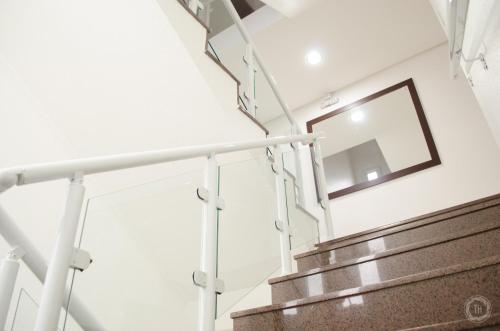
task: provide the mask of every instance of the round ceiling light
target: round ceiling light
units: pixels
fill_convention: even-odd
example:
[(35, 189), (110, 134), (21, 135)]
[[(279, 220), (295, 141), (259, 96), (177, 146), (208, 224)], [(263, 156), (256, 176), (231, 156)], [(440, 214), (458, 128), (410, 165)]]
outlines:
[(322, 57), (318, 50), (310, 50), (306, 55), (306, 63), (310, 65), (317, 65), (322, 62)]

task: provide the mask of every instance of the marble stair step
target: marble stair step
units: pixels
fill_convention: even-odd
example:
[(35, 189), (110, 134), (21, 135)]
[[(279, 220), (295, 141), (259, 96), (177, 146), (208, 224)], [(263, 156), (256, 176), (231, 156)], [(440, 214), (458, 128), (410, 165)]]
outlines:
[(405, 229), (424, 224), (426, 224), (469, 212), (475, 210), (482, 209), (489, 206), (495, 205), (500, 203), (500, 194), (496, 194), (469, 202), (444, 209), (405, 220), (382, 226), (359, 232), (314, 245), (317, 247), (325, 247), (339, 244), (342, 245), (363, 241), (372, 237), (393, 232), (401, 229)]
[(448, 234), (444, 236), (397, 248), (361, 258), (333, 264), (289, 275), (273, 278), (268, 281), (272, 288), (272, 303), (279, 303), (324, 294), (335, 291), (372, 284), (435, 269), (454, 265), (492, 256), (500, 252), (500, 220), (487, 224), (482, 224), (474, 228)]
[(403, 246), (446, 235), (450, 233), (458, 232), (484, 224), (500, 220), (500, 201), (492, 200), (483, 204), (474, 206), (458, 215), (454, 215), (428, 223), (409, 228), (399, 228), (388, 233), (378, 233), (372, 237), (363, 239), (364, 240), (342, 245), (341, 243), (328, 246), (321, 246), (316, 249), (295, 256), (297, 263), (297, 267), (299, 272), (308, 270), (338, 262), (359, 258)]
[(498, 331), (500, 328), (500, 313), (492, 313), (491, 317), (486, 320), (480, 324), (472, 323), (467, 319), (463, 319), (459, 320), (446, 322), (412, 328), (401, 329), (400, 331), (446, 331), (469, 330), (477, 330), (479, 329), (483, 331)]
[(500, 308), (500, 254), (491, 257), (390, 280), (371, 285), (343, 290), (298, 300), (232, 313), (234, 331), (284, 330), (288, 331), (363, 330), (395, 330), (413, 328), (463, 320), (465, 316), (464, 305), (473, 296), (483, 296), (490, 302), (493, 312), (497, 313)]

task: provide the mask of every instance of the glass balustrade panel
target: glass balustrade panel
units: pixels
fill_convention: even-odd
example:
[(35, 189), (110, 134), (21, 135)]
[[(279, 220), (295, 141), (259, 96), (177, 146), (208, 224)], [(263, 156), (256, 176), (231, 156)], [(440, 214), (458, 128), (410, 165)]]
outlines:
[[(93, 262), (87, 270), (75, 274), (72, 290), (91, 311), (97, 320), (108, 330), (132, 331), (143, 330), (195, 330), (197, 325), (198, 301), (198, 288), (193, 284), (192, 273), (200, 268), (200, 256), (202, 213), (202, 203), (197, 196), (196, 189), (203, 184), (203, 171), (195, 171), (90, 198), (87, 205), (80, 247), (91, 254)], [(65, 330), (76, 330), (72, 324), (67, 322)]]
[(265, 149), (249, 151), (246, 159), (221, 165), (219, 169), (219, 190), (221, 198), (225, 200), (225, 208), (219, 212), (218, 223), (218, 278), (224, 281), (226, 289), (224, 293), (218, 296), (217, 309), (218, 317), (224, 316), (237, 303), (244, 304), (245, 297), (257, 287), (262, 284), (274, 273), (280, 269), (280, 236), (275, 226), (276, 208), (275, 177), (271, 169), (271, 164), (266, 155)]

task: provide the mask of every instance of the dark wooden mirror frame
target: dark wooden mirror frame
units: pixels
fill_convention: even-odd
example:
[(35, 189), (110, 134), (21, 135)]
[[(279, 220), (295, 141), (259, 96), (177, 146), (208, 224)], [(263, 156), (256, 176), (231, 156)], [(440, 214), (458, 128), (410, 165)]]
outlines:
[[(333, 111), (311, 120), (306, 123), (308, 132), (312, 133), (314, 124), (318, 123), (375, 99), (404, 87), (408, 88), (426, 142), (431, 158), (430, 160), (402, 169), (380, 177), (374, 180), (361, 183), (339, 190), (333, 192), (329, 192), (328, 196), (330, 200), (335, 198), (368, 188), (397, 178), (401, 177), (441, 164), (441, 161), (435, 144), (417, 92), (416, 88), (411, 78), (394, 85)], [(315, 178), (317, 177), (315, 173)]]

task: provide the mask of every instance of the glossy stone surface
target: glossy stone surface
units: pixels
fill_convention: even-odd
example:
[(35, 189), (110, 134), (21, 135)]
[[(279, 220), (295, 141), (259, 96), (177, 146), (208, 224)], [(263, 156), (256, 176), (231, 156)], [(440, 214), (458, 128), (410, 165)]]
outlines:
[(500, 218), (496, 222), (459, 232), (450, 234), (437, 239), (429, 240), (420, 243), (382, 252), (378, 254), (340, 263), (334, 264), (304, 272), (271, 279), (269, 282), (272, 286), (272, 303), (278, 303), (327, 293), (348, 288), (359, 287), (413, 274), (472, 261), (494, 255), (500, 251)]
[(280, 304), (233, 313), (234, 331), (281, 330), (293, 331), (359, 330), (391, 330), (409, 328), (453, 321), (464, 320), (464, 305), (467, 299), (476, 295), (482, 295), (490, 300), (494, 313), (500, 309), (500, 255), (489, 258), (400, 278), (363, 287), (333, 292), (327, 294)]
[(500, 313), (497, 314), (493, 313), (490, 318), (483, 322), (478, 325), (471, 325), (471, 322), (469, 320), (465, 319), (454, 321), (439, 323), (412, 328), (408, 328), (400, 331), (449, 331), (464, 330), (479, 329), (482, 331), (491, 331), (495, 330), (498, 331), (500, 328)]
[(446, 218), (452, 217), (476, 210), (500, 204), (500, 194), (490, 196), (486, 197), (437, 211), (422, 215), (409, 219), (381, 226), (330, 240), (315, 245), (319, 247), (324, 247), (339, 244), (343, 245), (355, 242), (362, 241), (377, 235), (376, 233), (381, 233), (389, 231), (395, 231), (418, 225), (420, 225)]
[(345, 261), (379, 253), (384, 251), (434, 238), (445, 236), (450, 233), (461, 231), (488, 223), (492, 223), (500, 218), (500, 205), (495, 205), (480, 209), (476, 208), (472, 210), (467, 209), (465, 214), (451, 216), (447, 218), (436, 220), (427, 220), (427, 223), (419, 225), (415, 227), (400, 229), (396, 232), (392, 229), (391, 231), (379, 233), (375, 233), (376, 237), (359, 242), (344, 245), (338, 244), (332, 246), (320, 247), (316, 250), (302, 254), (296, 256), (297, 263), (299, 272), (339, 262)]

